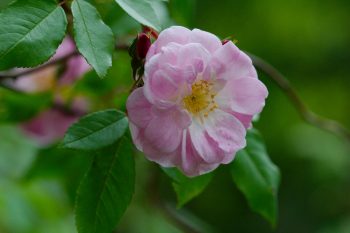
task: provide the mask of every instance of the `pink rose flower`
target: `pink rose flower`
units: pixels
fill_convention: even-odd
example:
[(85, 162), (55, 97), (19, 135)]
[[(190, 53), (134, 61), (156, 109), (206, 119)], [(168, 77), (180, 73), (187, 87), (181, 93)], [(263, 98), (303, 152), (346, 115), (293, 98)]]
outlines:
[(263, 83), (258, 80), (256, 71), (250, 58), (236, 47), (232, 42), (228, 42), (223, 45), (217, 37), (210, 33), (196, 29), (191, 31), (183, 27), (175, 26), (161, 32), (158, 38), (152, 45), (147, 54), (145, 65), (144, 86), (133, 91), (127, 102), (127, 107), (133, 141), (139, 150), (143, 152), (147, 158), (166, 167), (177, 167), (188, 176), (197, 176), (211, 171), (220, 165), (230, 163), (234, 158), (236, 152), (246, 146), (245, 136), (247, 128), (251, 126), (252, 117), (256, 114), (260, 113), (265, 103), (268, 92)]

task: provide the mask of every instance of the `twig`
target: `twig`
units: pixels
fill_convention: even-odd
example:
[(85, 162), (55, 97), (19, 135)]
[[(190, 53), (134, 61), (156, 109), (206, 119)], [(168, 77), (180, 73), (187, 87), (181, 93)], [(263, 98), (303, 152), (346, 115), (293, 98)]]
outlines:
[(115, 49), (118, 50), (128, 51), (129, 47), (129, 45), (125, 43), (118, 43), (115, 45)]
[[(40, 66), (17, 73), (0, 73), (0, 81), (7, 79), (15, 79), (23, 76), (28, 75), (46, 68), (51, 66), (59, 64), (64, 63), (71, 58), (80, 54), (79, 53), (78, 51), (74, 51), (58, 59), (53, 60), (46, 63)], [(116, 44), (115, 47), (116, 50), (126, 50), (128, 49), (128, 45), (126, 44)]]
[(0, 75), (0, 81), (7, 79), (15, 79), (19, 77), (28, 75), (33, 73), (44, 69), (51, 66), (63, 63), (70, 59), (70, 58), (75, 56), (79, 54), (77, 51), (74, 51), (58, 59), (53, 60), (46, 63), (42, 65), (32, 69), (25, 70), (25, 71), (13, 74), (4, 74)]
[(346, 139), (350, 141), (350, 131), (342, 125), (336, 121), (317, 115), (306, 106), (296, 91), (289, 82), (286, 77), (282, 74), (274, 67), (266, 61), (259, 57), (253, 54), (247, 53), (253, 61), (254, 66), (263, 72), (271, 78), (282, 90), (287, 96), (296, 109), (303, 120), (308, 123), (319, 128), (327, 131)]
[(66, 4), (66, 0), (61, 0), (63, 1), (60, 1), (58, 5), (61, 6), (62, 6)]

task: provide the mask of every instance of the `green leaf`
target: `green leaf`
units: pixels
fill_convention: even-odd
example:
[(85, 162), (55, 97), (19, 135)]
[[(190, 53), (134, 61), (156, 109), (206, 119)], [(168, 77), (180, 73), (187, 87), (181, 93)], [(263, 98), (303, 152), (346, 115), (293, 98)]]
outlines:
[(114, 36), (111, 29), (102, 21), (101, 17), (95, 7), (89, 3), (83, 0), (74, 0), (72, 4), (73, 21), (74, 29), (74, 35), (77, 47), (79, 51), (86, 59), (89, 64), (94, 68), (96, 72), (100, 77), (104, 77), (107, 73), (108, 69), (112, 66), (112, 56), (114, 48)]
[(96, 112), (88, 115), (82, 118), (76, 123), (71, 126), (68, 130), (63, 140), (62, 147), (64, 148), (68, 148), (86, 150), (90, 150), (99, 149), (107, 146), (112, 144), (118, 140), (126, 131), (128, 127), (128, 122), (127, 118), (124, 113), (113, 109)]
[(250, 207), (256, 212), (260, 214), (269, 221), (272, 225), (276, 225), (277, 213), (277, 193), (280, 180), (280, 172), (276, 165), (273, 164), (267, 153), (261, 137), (256, 130), (250, 130), (247, 135), (247, 147), (237, 153), (235, 160), (231, 164), (231, 173), (234, 181), (240, 190), (242, 191), (246, 198)]
[(133, 150), (130, 140), (123, 136), (116, 144), (112, 146), (97, 152), (91, 167), (81, 184), (77, 193), (76, 208), (76, 222), (79, 233), (111, 233), (130, 203), (134, 192), (135, 173), (134, 169)]
[(176, 193), (177, 197), (177, 207), (179, 208), (200, 194), (204, 190), (211, 180), (213, 176), (213, 173), (210, 173), (203, 175), (191, 178), (184, 175), (179, 171), (175, 168), (162, 168), (165, 173), (173, 180), (173, 187)]
[(0, 70), (3, 70), (15, 67), (31, 67), (39, 65), (48, 60), (55, 52), (55, 51), (64, 38), (67, 22), (64, 11), (55, 1), (45, 0), (19, 0), (0, 12)]
[(157, 4), (157, 1), (153, 0), (115, 0), (120, 6), (123, 9), (132, 17), (140, 23), (147, 26), (151, 27), (158, 31), (162, 29), (160, 20), (157, 14), (155, 4)]

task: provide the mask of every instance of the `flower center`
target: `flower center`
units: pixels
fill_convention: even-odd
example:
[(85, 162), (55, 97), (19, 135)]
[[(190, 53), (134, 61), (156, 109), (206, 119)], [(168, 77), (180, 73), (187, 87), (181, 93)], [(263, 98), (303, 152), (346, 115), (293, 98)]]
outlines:
[(203, 80), (200, 80), (193, 83), (191, 89), (192, 87), (192, 93), (189, 95), (183, 98), (183, 102), (184, 106), (188, 111), (194, 115), (198, 115), (202, 113), (204, 114), (204, 117), (207, 117), (209, 113), (218, 107), (218, 106), (214, 99), (216, 95), (216, 94), (213, 89), (213, 84), (207, 81)]

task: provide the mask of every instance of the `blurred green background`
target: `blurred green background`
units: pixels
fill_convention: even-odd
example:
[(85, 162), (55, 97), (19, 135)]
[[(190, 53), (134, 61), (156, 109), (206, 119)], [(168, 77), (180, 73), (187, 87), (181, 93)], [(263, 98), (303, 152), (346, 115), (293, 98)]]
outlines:
[[(169, 10), (168, 16), (161, 5), (159, 9), (160, 16), (164, 18), (167, 25), (177, 24), (209, 31), (223, 38), (230, 36), (237, 40), (240, 48), (264, 58), (286, 75), (307, 105), (317, 113), (338, 121), (350, 129), (350, 0), (301, 0), (289, 1), (267, 0), (263, 1), (223, 0), (171, 0), (165, 5)], [(201, 195), (185, 206), (186, 215), (190, 221), (194, 221), (208, 232), (239, 233), (273, 232), (286, 233), (350, 233), (350, 144), (342, 139), (304, 123), (281, 90), (273, 84), (269, 78), (261, 74), (260, 77), (267, 86), (270, 94), (264, 111), (255, 125), (264, 136), (268, 151), (273, 161), (281, 169), (282, 179), (279, 194), (279, 218), (277, 226), (274, 230), (265, 220), (250, 210), (244, 197), (233, 184), (227, 166), (222, 166), (211, 183)], [(13, 94), (0, 88), (0, 113), (9, 117), (1, 117), (0, 140), (0, 233), (75, 233), (73, 214), (74, 194), (79, 181), (89, 164), (90, 156), (57, 149), (55, 145), (47, 148), (39, 148), (31, 138), (25, 137), (16, 125), (23, 120), (18, 115), (18, 109), (28, 104), (21, 98), (10, 98)], [(137, 191), (133, 201), (116, 232), (147, 233), (173, 233), (182, 232), (174, 226), (159, 212), (152, 207), (145, 197), (150, 192), (146, 187), (149, 168), (153, 166), (137, 154)], [(127, 95), (115, 91), (116, 88), (127, 88), (131, 82), (129, 58), (125, 52), (116, 52), (113, 67), (106, 80), (99, 80), (92, 71), (74, 86), (74, 93), (87, 95), (93, 104), (93, 109), (99, 109), (114, 106), (122, 108)], [(139, 30), (137, 23), (127, 16), (111, 0), (93, 0), (104, 19), (112, 28), (118, 39), (128, 40), (130, 35)], [(162, 196), (175, 204), (175, 198), (168, 180), (163, 176)], [(0, 0), (0, 9), (7, 4), (8, 0)], [(35, 115), (35, 111), (29, 115), (23, 111), (24, 118)], [(101, 95), (110, 100), (101, 103)], [(12, 114), (18, 117), (13, 121)]]

